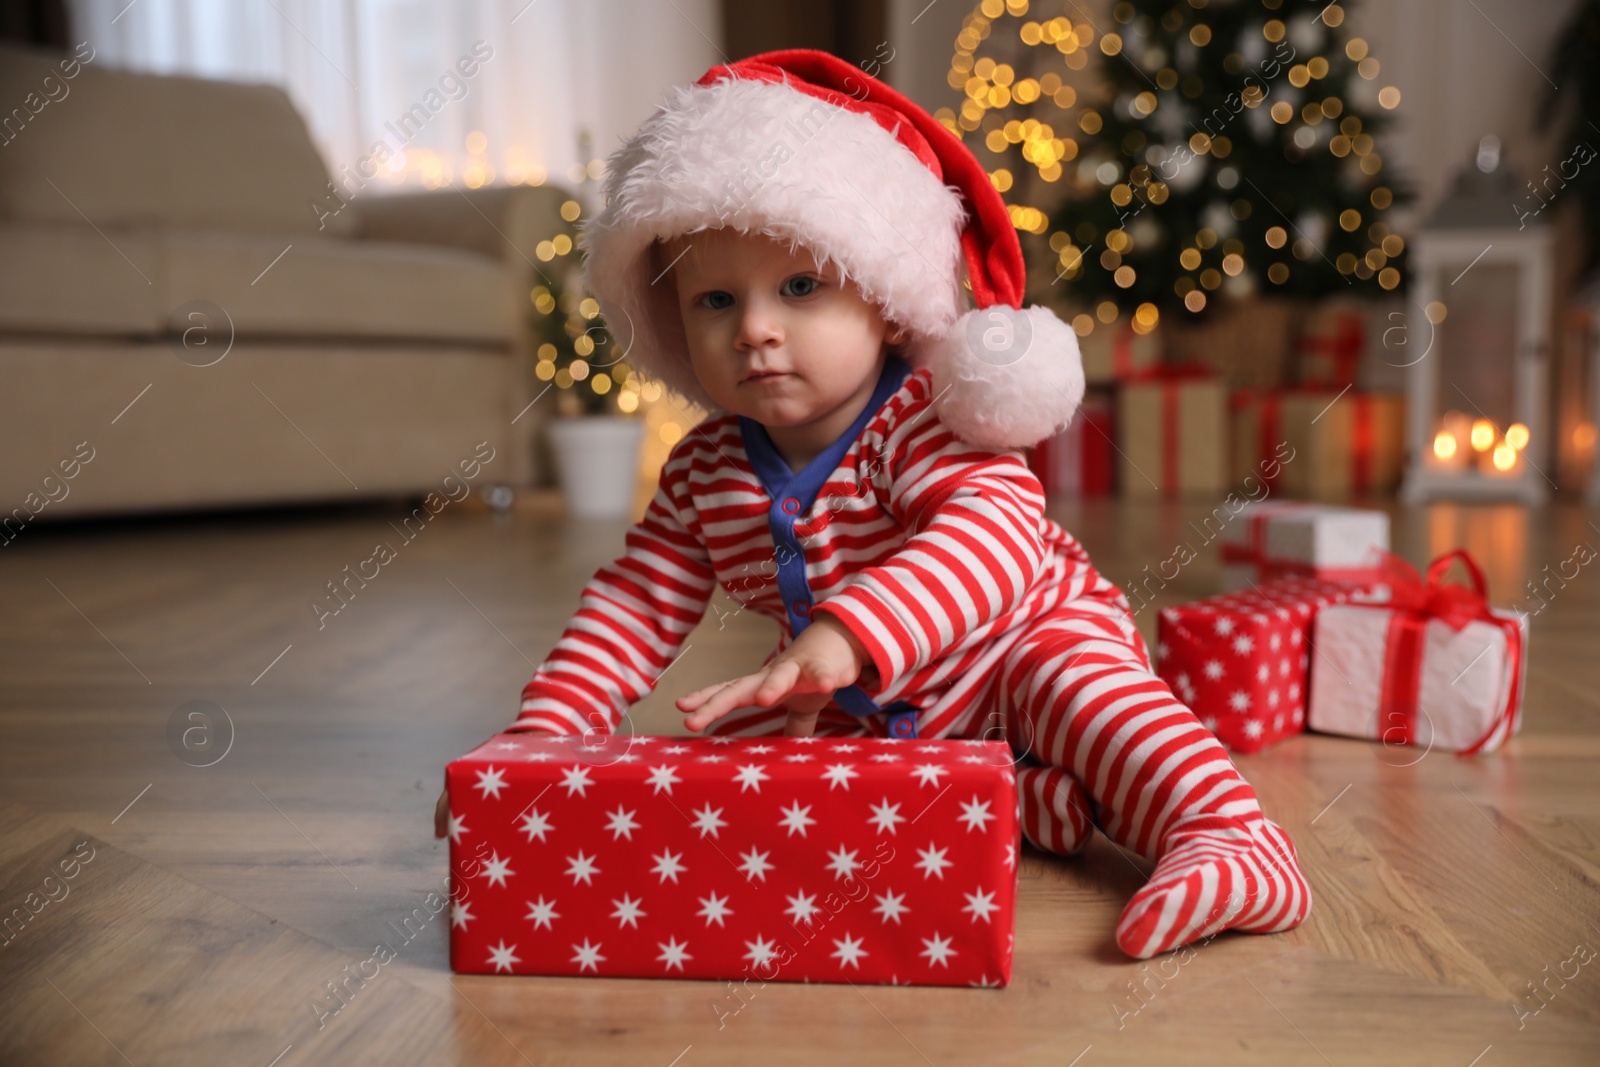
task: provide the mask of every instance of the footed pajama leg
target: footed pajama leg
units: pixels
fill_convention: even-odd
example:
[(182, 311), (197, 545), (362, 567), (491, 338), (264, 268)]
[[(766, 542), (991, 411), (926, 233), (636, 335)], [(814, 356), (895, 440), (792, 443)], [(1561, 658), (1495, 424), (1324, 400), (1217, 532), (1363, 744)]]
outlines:
[[(1156, 862), (1155, 871), (1125, 908), (1117, 928), (1117, 942), (1128, 955), (1145, 959), (1229, 928), (1263, 934), (1297, 927), (1308, 915), (1312, 901), (1291, 840), (1262, 812), (1253, 788), (1241, 777), (1224, 747), (1154, 672), (1126, 607), (1113, 598), (1083, 596), (1039, 617), (1003, 661), (998, 696), (1012, 744), (1025, 737), (1030, 754), (1048, 767), (1018, 767), (1026, 835), (1038, 846), (1066, 854), (1081, 848), (1092, 818), (1113, 841)], [(1069, 786), (1058, 789), (1049, 772), (1060, 772), (1093, 801), (1093, 807)], [(1060, 803), (1078, 804), (1078, 817), (1056, 815)]]

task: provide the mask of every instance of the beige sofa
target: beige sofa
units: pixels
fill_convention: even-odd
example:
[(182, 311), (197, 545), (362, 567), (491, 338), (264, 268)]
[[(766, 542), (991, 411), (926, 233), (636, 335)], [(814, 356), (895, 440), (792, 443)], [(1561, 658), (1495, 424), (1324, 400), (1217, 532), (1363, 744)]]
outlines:
[(373, 185), (339, 200), (329, 193), (329, 173), (285, 93), (274, 87), (104, 70), (90, 54), (63, 56), (6, 47), (0, 52), (0, 543), (10, 543), (28, 523), (66, 516), (458, 492), (466, 468), (475, 487), (546, 482), (535, 444), (551, 404), (537, 403), (527, 311), (537, 241), (559, 232), (563, 190), (546, 185), (384, 197)]

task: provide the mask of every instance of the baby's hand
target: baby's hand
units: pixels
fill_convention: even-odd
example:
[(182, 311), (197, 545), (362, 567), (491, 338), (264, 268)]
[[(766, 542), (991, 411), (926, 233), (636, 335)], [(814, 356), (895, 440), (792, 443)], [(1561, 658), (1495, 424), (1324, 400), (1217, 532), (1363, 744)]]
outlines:
[(783, 702), (788, 712), (785, 736), (812, 736), (821, 709), (831, 700), (834, 691), (854, 684), (871, 662), (867, 652), (844, 625), (826, 616), (819, 616), (779, 655), (758, 672), (688, 694), (676, 701), (679, 710), (688, 714), (686, 725), (697, 732), (735, 708), (752, 705), (771, 707)]

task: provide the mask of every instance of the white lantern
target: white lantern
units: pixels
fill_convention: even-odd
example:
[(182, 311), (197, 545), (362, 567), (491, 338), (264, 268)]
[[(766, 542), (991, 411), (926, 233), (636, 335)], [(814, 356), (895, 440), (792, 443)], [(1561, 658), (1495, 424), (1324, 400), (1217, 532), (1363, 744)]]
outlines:
[(1547, 401), (1549, 326), (1552, 309), (1552, 236), (1538, 193), (1519, 188), (1500, 158), (1498, 138), (1486, 137), (1480, 142), (1475, 166), (1461, 170), (1452, 189), (1412, 242), (1412, 275), (1425, 320), (1408, 343), (1423, 350), (1406, 365), (1408, 466), (1400, 494), (1403, 503), (1418, 504), (1434, 500), (1511, 500), (1535, 506), (1546, 501), (1551, 484), (1545, 474), (1549, 452)]

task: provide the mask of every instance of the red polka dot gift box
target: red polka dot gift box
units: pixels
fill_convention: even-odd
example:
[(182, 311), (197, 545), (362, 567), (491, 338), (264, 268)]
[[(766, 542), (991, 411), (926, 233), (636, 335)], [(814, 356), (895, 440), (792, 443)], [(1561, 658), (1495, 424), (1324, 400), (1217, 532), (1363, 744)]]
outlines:
[(452, 970), (460, 973), (1005, 987), (1010, 982), (1020, 835), (1013, 755), (1006, 741), (869, 738), (566, 736), (499, 734), (448, 766)]
[(1335, 582), (1303, 577), (1288, 577), (1254, 584), (1248, 589), (1162, 609), (1158, 619), (1157, 672), (1172, 690), (1230, 750), (1249, 754), (1305, 730), (1311, 659), (1309, 639), (1318, 610), (1326, 606), (1361, 600), (1382, 599), (1382, 587), (1355, 582)]

